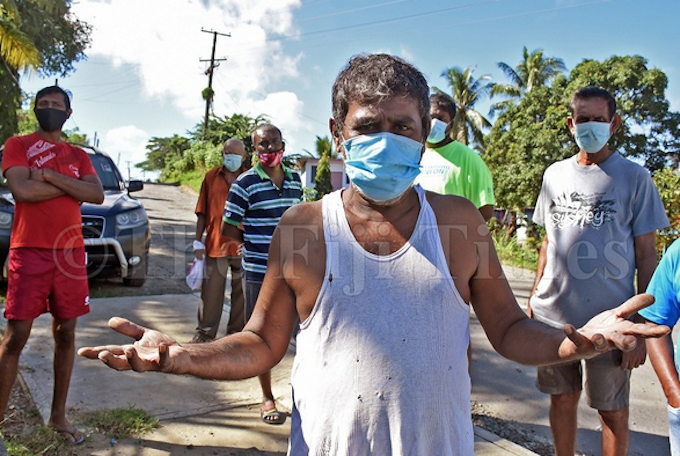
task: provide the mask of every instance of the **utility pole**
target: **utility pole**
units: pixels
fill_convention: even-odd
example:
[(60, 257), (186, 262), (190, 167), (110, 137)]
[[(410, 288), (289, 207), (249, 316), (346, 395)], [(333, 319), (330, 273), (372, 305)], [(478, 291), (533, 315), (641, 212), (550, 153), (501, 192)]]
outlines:
[(205, 73), (209, 77), (208, 88), (204, 92), (204, 97), (206, 101), (206, 104), (204, 120), (203, 136), (205, 137), (208, 127), (209, 113), (214, 93), (212, 87), (213, 74), (214, 70), (219, 64), (218, 62), (228, 60), (225, 58), (219, 59), (215, 59), (216, 44), (218, 35), (230, 37), (232, 35), (210, 30), (206, 30), (202, 28), (201, 31), (207, 33), (213, 33), (213, 40), (211, 56), (210, 60), (198, 59), (202, 62), (210, 62), (209, 66)]

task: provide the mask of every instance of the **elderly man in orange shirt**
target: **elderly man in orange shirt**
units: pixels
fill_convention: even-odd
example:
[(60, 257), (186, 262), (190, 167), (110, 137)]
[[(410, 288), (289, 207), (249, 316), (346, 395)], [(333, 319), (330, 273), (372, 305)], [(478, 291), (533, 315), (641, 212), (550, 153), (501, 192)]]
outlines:
[[(244, 316), (244, 302), (240, 250), (241, 242), (222, 235), (220, 230), (225, 202), (231, 185), (245, 169), (247, 154), (242, 141), (236, 138), (230, 138), (223, 145), (223, 165), (210, 170), (206, 175), (201, 187), (195, 211), (197, 218), (194, 252), (197, 259), (205, 259), (201, 298), (198, 310), (198, 323), (192, 343), (200, 343), (215, 340), (219, 328), (224, 300), (227, 273), (231, 269), (231, 308), (229, 321), (227, 327), (227, 335), (241, 331), (245, 323)], [(201, 240), (206, 231), (205, 245)]]

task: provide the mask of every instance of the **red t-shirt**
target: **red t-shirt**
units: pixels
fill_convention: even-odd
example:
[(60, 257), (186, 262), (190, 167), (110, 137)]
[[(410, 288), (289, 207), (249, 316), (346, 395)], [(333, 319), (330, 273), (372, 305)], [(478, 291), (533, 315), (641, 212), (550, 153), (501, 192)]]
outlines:
[[(18, 248), (22, 247), (56, 249), (74, 248), (83, 246), (82, 227), (80, 208), (80, 201), (68, 195), (62, 195), (51, 199), (34, 203), (16, 202), (10, 248)], [(79, 179), (83, 176), (96, 173), (90, 159), (85, 151), (63, 141), (55, 144), (45, 140), (35, 133), (29, 135), (12, 137), (6, 141), (2, 162), (3, 175), (10, 167), (21, 166), (31, 169), (48, 168), (68, 176)]]

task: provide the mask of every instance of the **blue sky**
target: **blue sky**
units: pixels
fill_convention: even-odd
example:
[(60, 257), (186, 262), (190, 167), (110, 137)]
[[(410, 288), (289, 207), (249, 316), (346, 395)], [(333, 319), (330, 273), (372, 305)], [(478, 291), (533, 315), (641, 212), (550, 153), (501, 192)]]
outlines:
[[(475, 76), (489, 74), (494, 82), (507, 82), (495, 63), (502, 61), (514, 67), (521, 60), (522, 48), (543, 49), (546, 55), (562, 58), (569, 70), (584, 59), (604, 60), (613, 55), (641, 55), (668, 76), (667, 96), (674, 111), (680, 110), (680, 26), (680, 3), (676, 0), (410, 0), (118, 0), (78, 0), (71, 9), (81, 19), (93, 25), (92, 46), (86, 51), (88, 59), (77, 64), (75, 72), (58, 83), (73, 92), (73, 115), (64, 128), (79, 128), (116, 159), (125, 175), (128, 165), (143, 161), (148, 138), (184, 134), (202, 121), (205, 107), (200, 93), (207, 85), (206, 64), (199, 60), (211, 58), (212, 34), (200, 31), (204, 29), (232, 35), (218, 37), (216, 58), (226, 58), (214, 72), (213, 87), (215, 92), (214, 113), (221, 116), (239, 113), (251, 115), (266, 114), (283, 130), (288, 153), (314, 149), (314, 137), (328, 135), (331, 86), (338, 72), (350, 56), (363, 52), (388, 52), (401, 56), (416, 65), (434, 86), (449, 89), (440, 73), (451, 66), (475, 67)], [(54, 78), (41, 79), (34, 75), (22, 76), (22, 89), (30, 93), (54, 82)], [(131, 166), (131, 177), (148, 177)], [(486, 114), (487, 103), (478, 106)]]

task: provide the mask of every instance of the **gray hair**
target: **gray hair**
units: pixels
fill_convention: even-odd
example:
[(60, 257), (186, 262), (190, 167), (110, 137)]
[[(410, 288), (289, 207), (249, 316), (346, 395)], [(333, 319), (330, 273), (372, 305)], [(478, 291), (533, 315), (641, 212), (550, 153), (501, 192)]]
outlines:
[(400, 58), (387, 54), (361, 54), (352, 57), (338, 75), (332, 89), (332, 111), (337, 129), (342, 129), (350, 104), (355, 101), (363, 104), (383, 101), (398, 96), (411, 97), (418, 103), (424, 132), (428, 130), (430, 121), (430, 114), (429, 88), (424, 76), (417, 68)]

